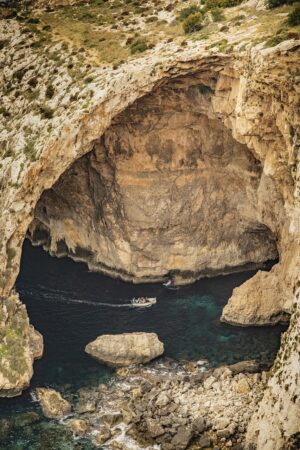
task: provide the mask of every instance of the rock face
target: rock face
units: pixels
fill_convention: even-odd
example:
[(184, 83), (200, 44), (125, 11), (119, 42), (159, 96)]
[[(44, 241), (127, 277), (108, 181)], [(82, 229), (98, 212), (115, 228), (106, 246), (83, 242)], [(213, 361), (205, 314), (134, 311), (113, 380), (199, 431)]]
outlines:
[(44, 415), (48, 418), (52, 418), (59, 419), (67, 415), (71, 412), (71, 407), (70, 403), (61, 396), (61, 394), (53, 389), (42, 388), (38, 388), (36, 391), (37, 397), (41, 405)]
[(126, 333), (118, 335), (104, 335), (100, 336), (94, 341), (90, 343), (86, 346), (85, 351), (100, 362), (116, 367), (126, 366), (136, 364), (146, 363), (163, 354), (164, 350), (164, 346), (162, 342), (159, 341), (158, 336), (154, 333)]
[[(299, 277), (300, 256), (299, 197), (299, 74), (295, 69), (299, 64), (299, 42), (292, 39), (272, 48), (263, 48), (263, 44), (250, 44), (247, 53), (238, 48), (226, 56), (204, 39), (181, 47), (175, 43), (159, 46), (137, 62), (132, 60), (118, 68), (89, 67), (95, 83), (77, 86), (63, 66), (72, 52), (61, 54), (60, 67), (34, 41), (25, 46), (20, 23), (10, 20), (1, 27), (1, 41), (6, 43), (0, 54), (2, 102), (12, 110), (1, 113), (0, 279), (1, 304), (0, 309), (0, 396), (17, 395), (30, 381), (35, 351), (30, 338), (32, 334), (26, 311), (13, 291), (19, 268), (22, 244), (29, 226), (33, 241), (42, 243), (56, 254), (66, 254), (87, 261), (90, 266), (127, 279), (140, 280), (158, 279), (172, 272), (179, 282), (192, 280), (206, 273), (220, 272), (246, 262), (260, 262), (278, 252), (279, 262), (270, 276), (257, 275), (257, 290), (253, 282), (246, 285), (251, 295), (245, 314), (237, 303), (241, 296), (236, 292), (222, 318), (232, 323), (251, 324), (255, 321), (262, 325), (282, 319), (287, 312), (292, 313), (287, 339), (294, 343), (292, 350), (286, 340), (282, 342), (283, 365), (275, 370), (249, 434), (249, 443), (262, 450), (270, 434), (277, 436), (272, 445), (275, 450), (286, 444), (289, 433), (296, 432), (300, 397), (299, 360), (296, 341), (300, 328), (295, 291)], [(50, 72), (57, 91), (50, 103), (56, 114), (50, 119), (48, 110), (36, 115), (29, 89), (31, 78), (38, 72), (43, 79), (43, 86), (48, 85), (46, 75)], [(56, 216), (57, 194), (62, 195), (66, 213), (62, 221)], [(85, 223), (93, 245), (87, 247), (88, 239), (76, 218), (86, 215)], [(83, 179), (78, 184), (78, 198), (83, 209), (75, 203), (76, 169)], [(151, 226), (154, 235), (156, 239), (149, 239)], [(200, 245), (190, 237), (194, 232)], [(163, 188), (158, 196), (157, 183)], [(287, 411), (294, 414), (287, 418)]]
[[(93, 151), (75, 163), (50, 190), (44, 192), (36, 207), (34, 221), (28, 230), (33, 242), (41, 243), (55, 255), (68, 255), (77, 260), (86, 261), (92, 270), (99, 270), (135, 282), (160, 280), (171, 273), (177, 283), (189, 282), (203, 276), (229, 272), (277, 257), (276, 238), (257, 205), (260, 200), (269, 210), (275, 196), (281, 197), (273, 180), (263, 174), (261, 162), (244, 145), (237, 142), (212, 111), (211, 102), (216, 85), (214, 81), (196, 75), (191, 79), (171, 83), (142, 98), (115, 118), (99, 142), (95, 143)], [(277, 204), (279, 212), (277, 220), (283, 215), (281, 199)], [(274, 195), (268, 196), (270, 188)]]
[[(286, 297), (286, 293), (281, 290), (281, 286), (274, 270), (267, 272), (258, 271), (256, 275), (247, 281), (241, 286), (234, 289), (233, 293), (228, 303), (223, 310), (221, 320), (236, 325), (272, 325), (281, 321), (286, 322), (289, 317), (288, 299)], [(274, 302), (274, 298), (280, 293), (281, 302)]]
[(28, 386), (33, 373), (32, 365), (34, 360), (40, 358), (43, 353), (43, 338), (29, 323), (25, 306), (23, 306), (16, 295), (13, 295), (4, 302), (0, 298), (0, 352), (1, 358), (0, 381), (0, 396), (9, 397), (18, 395)]
[[(292, 314), (290, 327), (287, 332), (283, 335), (281, 347), (274, 363), (272, 370), (272, 376), (269, 381), (262, 400), (257, 411), (253, 416), (249, 425), (247, 435), (247, 444), (259, 449), (268, 450), (287, 448), (287, 442), (294, 440), (290, 437), (300, 433), (300, 404), (299, 371), (300, 337), (299, 333), (300, 325), (300, 289), (298, 287), (295, 293), (295, 301)], [(295, 446), (289, 448), (297, 448), (297, 443)]]

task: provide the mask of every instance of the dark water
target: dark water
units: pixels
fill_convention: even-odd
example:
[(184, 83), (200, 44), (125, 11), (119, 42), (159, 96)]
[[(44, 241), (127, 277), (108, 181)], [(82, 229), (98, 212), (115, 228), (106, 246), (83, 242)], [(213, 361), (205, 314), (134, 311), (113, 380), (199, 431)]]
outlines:
[[(44, 336), (45, 350), (43, 359), (36, 362), (32, 386), (52, 386), (66, 393), (75, 392), (78, 388), (108, 381), (112, 375), (112, 371), (97, 363), (83, 352), (86, 344), (101, 334), (140, 331), (156, 332), (164, 343), (166, 356), (178, 359), (195, 360), (205, 358), (214, 366), (233, 363), (242, 360), (255, 358), (263, 362), (272, 361), (278, 348), (282, 327), (246, 328), (238, 328), (219, 323), (219, 318), (223, 307), (230, 296), (234, 287), (238, 286), (256, 272), (248, 272), (201, 280), (189, 286), (183, 287), (178, 290), (169, 290), (158, 284), (134, 285), (89, 272), (85, 265), (66, 259), (53, 258), (39, 248), (33, 248), (27, 240), (24, 245), (20, 274), (17, 281), (17, 288), (27, 308), (32, 323)], [(0, 416), (5, 417), (18, 412), (38, 408), (31, 400), (29, 391), (17, 399), (0, 400)], [(125, 306), (131, 298), (138, 296), (157, 296), (157, 304), (148, 309), (136, 309)], [(36, 448), (36, 436), (19, 441), (17, 432), (15, 446), (2, 448)]]

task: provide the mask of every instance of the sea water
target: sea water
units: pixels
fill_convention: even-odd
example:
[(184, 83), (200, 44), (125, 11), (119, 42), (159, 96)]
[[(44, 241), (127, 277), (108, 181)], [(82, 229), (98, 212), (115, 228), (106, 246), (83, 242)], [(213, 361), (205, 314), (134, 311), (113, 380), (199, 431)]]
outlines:
[[(107, 277), (97, 273), (91, 273), (85, 265), (66, 258), (59, 259), (50, 256), (40, 248), (32, 247), (28, 240), (24, 242), (20, 274), (17, 281), (17, 289), (22, 300), (26, 305), (31, 322), (44, 337), (44, 357), (34, 363), (34, 374), (30, 388), (22, 396), (12, 399), (0, 399), (0, 418), (8, 418), (12, 424), (9, 436), (1, 444), (1, 421), (0, 426), (0, 450), (42, 449), (91, 449), (91, 445), (86, 442), (74, 442), (71, 436), (52, 421), (43, 420), (23, 425), (22, 419), (30, 411), (40, 411), (32, 393), (37, 386), (53, 387), (68, 396), (73, 394), (80, 388), (109, 382), (113, 375), (112, 370), (96, 362), (84, 352), (85, 345), (100, 335), (138, 331), (155, 332), (164, 344), (166, 356), (178, 360), (192, 360), (207, 359), (212, 367), (248, 359), (256, 359), (266, 366), (272, 362), (279, 347), (282, 326), (241, 328), (223, 324), (219, 320), (223, 308), (235, 288), (254, 275), (253, 271), (203, 279), (191, 285), (169, 290), (160, 284), (144, 284), (136, 285)], [(133, 297), (141, 296), (157, 297), (157, 304), (148, 309), (132, 308), (128, 305)]]

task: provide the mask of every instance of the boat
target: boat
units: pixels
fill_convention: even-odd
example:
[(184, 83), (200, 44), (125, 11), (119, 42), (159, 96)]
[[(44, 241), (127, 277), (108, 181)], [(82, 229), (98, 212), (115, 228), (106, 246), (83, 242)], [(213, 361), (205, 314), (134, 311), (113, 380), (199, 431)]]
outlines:
[(167, 287), (172, 286), (172, 281), (170, 278), (167, 282), (163, 283), (163, 286)]
[(136, 307), (149, 307), (155, 304), (156, 304), (156, 298), (140, 297), (138, 298), (133, 298), (131, 301), (131, 306)]

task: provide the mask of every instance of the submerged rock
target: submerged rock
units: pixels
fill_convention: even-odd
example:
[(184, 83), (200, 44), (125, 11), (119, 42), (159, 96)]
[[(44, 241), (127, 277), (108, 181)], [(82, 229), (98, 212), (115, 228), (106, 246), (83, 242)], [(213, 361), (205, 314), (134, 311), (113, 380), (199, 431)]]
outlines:
[(85, 351), (97, 360), (105, 364), (116, 367), (127, 366), (134, 364), (146, 363), (163, 354), (164, 350), (164, 345), (158, 338), (157, 334), (153, 333), (148, 333), (139, 332), (135, 333), (127, 333), (116, 335), (104, 335), (100, 336), (94, 341), (90, 343), (85, 347)]
[(19, 428), (34, 424), (35, 423), (40, 421), (41, 417), (36, 412), (32, 411), (27, 411), (29, 412), (20, 413), (14, 416), (13, 421), (13, 423), (14, 427)]
[(71, 412), (71, 404), (61, 396), (61, 394), (53, 389), (42, 388), (38, 388), (36, 391), (38, 399), (40, 403), (42, 410), (44, 414), (47, 418), (53, 418), (57, 419), (61, 418), (65, 416)]
[(97, 432), (95, 435), (95, 443), (101, 445), (111, 438), (111, 433), (108, 427), (104, 426), (102, 426)]
[(68, 425), (75, 435), (80, 436), (84, 435), (87, 431), (88, 431), (89, 427), (86, 421), (81, 419), (72, 419), (68, 424)]
[(12, 427), (10, 422), (6, 419), (0, 419), (0, 443), (4, 441), (8, 438)]

